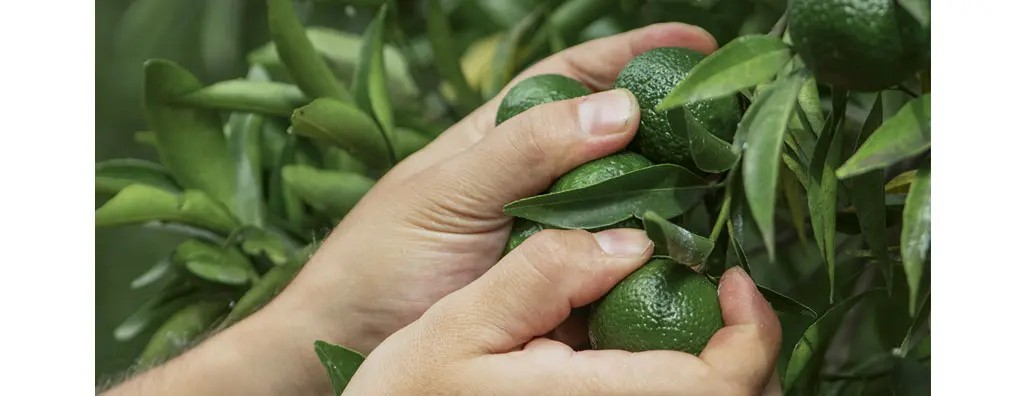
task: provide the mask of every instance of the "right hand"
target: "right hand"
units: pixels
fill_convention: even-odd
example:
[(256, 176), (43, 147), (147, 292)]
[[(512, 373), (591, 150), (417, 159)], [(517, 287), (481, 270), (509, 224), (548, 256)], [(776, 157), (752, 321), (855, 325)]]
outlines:
[(476, 281), (438, 301), (423, 316), (384, 341), (363, 363), (346, 389), (344, 395), (446, 395), (451, 394), (530, 395), (755, 395), (763, 392), (773, 371), (782, 334), (777, 318), (748, 275), (739, 268), (729, 269), (721, 280), (719, 292), (725, 327), (717, 331), (699, 357), (676, 351), (651, 351), (635, 353), (618, 350), (595, 350), (575, 351), (566, 344), (544, 337), (570, 316), (570, 309), (592, 303), (649, 259), (653, 246), (642, 230), (618, 229), (599, 232), (545, 230), (529, 238)]

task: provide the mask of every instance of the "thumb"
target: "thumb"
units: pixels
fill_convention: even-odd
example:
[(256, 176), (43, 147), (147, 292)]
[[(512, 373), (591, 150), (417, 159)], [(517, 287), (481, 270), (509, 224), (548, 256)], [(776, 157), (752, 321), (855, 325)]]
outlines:
[[(549, 187), (554, 179), (584, 163), (621, 150), (632, 139), (639, 121), (639, 108), (635, 98), (628, 90), (616, 89), (582, 97), (544, 104), (532, 108), (498, 126), (478, 143), (428, 172), (423, 172), (417, 187), (442, 203), (457, 201), (464, 207), (457, 208), (460, 213), (465, 212), (487, 219), (502, 216), (501, 207), (510, 201), (537, 194)], [(454, 200), (449, 196), (455, 192), (459, 195)]]
[(425, 313), (424, 322), (437, 334), (447, 337), (452, 341), (445, 344), (469, 354), (498, 353), (514, 350), (534, 338), (550, 332), (569, 316), (571, 308), (583, 306), (598, 299), (623, 278), (646, 262), (653, 250), (653, 244), (642, 230), (630, 229), (612, 229), (593, 234), (577, 230), (545, 230), (532, 236), (476, 281), (441, 300)]

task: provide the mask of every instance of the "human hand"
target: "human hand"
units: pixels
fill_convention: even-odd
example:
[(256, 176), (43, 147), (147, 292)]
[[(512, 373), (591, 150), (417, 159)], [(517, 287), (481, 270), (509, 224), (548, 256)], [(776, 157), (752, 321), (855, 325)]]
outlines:
[(346, 389), (344, 395), (467, 394), (511, 395), (761, 395), (772, 373), (782, 333), (777, 317), (747, 274), (738, 268), (729, 269), (721, 279), (719, 296), (725, 327), (716, 332), (699, 356), (673, 351), (651, 351), (635, 353), (618, 350), (595, 350), (575, 351), (568, 345), (543, 337), (568, 317), (571, 309), (592, 303), (650, 257), (653, 245), (641, 230), (617, 229), (593, 234), (583, 231), (542, 231), (527, 240), (476, 281), (438, 301), (422, 317), (384, 341), (363, 363)]
[[(499, 259), (512, 221), (501, 212), (506, 203), (545, 191), (555, 178), (581, 164), (622, 149), (632, 139), (639, 118), (636, 100), (626, 91), (618, 90), (536, 107), (495, 128), (495, 115), (502, 93), (387, 173), (332, 233), (307, 266), (269, 309), (291, 320), (305, 321), (312, 337), (323, 338), (368, 354), (384, 338), (417, 318), (437, 300), (476, 279)], [(707, 54), (717, 47), (712, 37), (701, 28), (677, 23), (655, 25), (578, 45), (537, 63), (509, 84), (537, 74), (556, 73), (576, 79), (597, 90), (609, 89), (621, 68), (635, 55), (656, 47), (673, 46), (691, 47)]]

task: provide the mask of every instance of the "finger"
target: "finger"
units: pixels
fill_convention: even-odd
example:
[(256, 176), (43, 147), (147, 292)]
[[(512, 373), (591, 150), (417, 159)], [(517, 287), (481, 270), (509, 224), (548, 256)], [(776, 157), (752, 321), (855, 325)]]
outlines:
[(571, 308), (585, 305), (597, 299), (624, 277), (644, 263), (652, 252), (653, 244), (642, 230), (628, 229), (613, 229), (594, 234), (577, 230), (545, 230), (529, 238), (476, 281), (441, 300), (424, 315), (424, 325), (440, 336), (459, 340), (457, 347), (470, 355), (506, 352), (514, 350), (534, 338), (550, 332), (569, 316)]
[(781, 329), (778, 319), (747, 273), (738, 267), (733, 267), (723, 275), (719, 287), (719, 296), (725, 327), (714, 334), (699, 357), (730, 382), (740, 384), (752, 393), (762, 392), (773, 371), (781, 340)]
[(637, 103), (630, 91), (619, 89), (537, 106), (504, 123), (484, 139), (468, 150), (441, 164), (415, 180), (410, 188), (423, 193), (417, 199), (427, 199), (441, 214), (439, 223), (454, 220), (490, 220), (479, 230), (460, 228), (462, 232), (475, 231), (482, 232), (507, 224), (507, 219), (502, 212), (502, 206), (514, 200), (536, 194), (548, 188), (554, 179), (581, 164), (620, 150), (633, 138), (640, 114)]
[(590, 342), (588, 332), (588, 314), (589, 310), (585, 306), (580, 308), (575, 308), (571, 311), (570, 316), (547, 335), (550, 339), (564, 344), (576, 350), (582, 350), (590, 347)]
[(686, 47), (708, 54), (718, 48), (715, 39), (706, 31), (699, 27), (682, 23), (659, 23), (606, 37), (585, 42), (552, 55), (538, 62), (518, 75), (496, 96), (452, 127), (423, 149), (407, 159), (392, 171), (394, 179), (407, 177), (456, 154), (475, 144), (494, 128), (497, 109), (507, 90), (523, 79), (536, 75), (550, 73), (565, 75), (580, 81), (597, 91), (611, 88), (620, 70), (635, 56), (657, 47)]

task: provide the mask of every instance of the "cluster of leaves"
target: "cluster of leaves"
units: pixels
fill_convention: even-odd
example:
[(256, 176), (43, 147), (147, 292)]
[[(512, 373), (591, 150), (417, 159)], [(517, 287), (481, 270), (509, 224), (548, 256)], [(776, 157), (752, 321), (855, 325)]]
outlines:
[[(674, 165), (656, 165), (585, 188), (529, 198), (508, 204), (505, 212), (560, 228), (593, 228), (639, 216), (661, 253), (684, 263), (699, 263), (712, 278), (739, 264), (752, 273), (782, 319), (785, 338), (778, 368), (788, 393), (832, 392), (841, 394), (913, 387), (928, 359), (929, 101), (926, 79), (906, 82), (900, 89), (869, 94), (820, 89), (793, 51), (777, 21), (785, 9), (785, 0), (723, 0), (651, 1), (582, 0), (506, 2), (485, 0), (392, 2), (383, 0), (337, 1), (375, 15), (360, 35), (323, 27), (304, 27), (291, 0), (266, 0), (266, 21), (271, 42), (249, 52), (247, 77), (204, 85), (186, 69), (163, 59), (145, 63), (144, 104), (150, 130), (136, 134), (137, 141), (155, 148), (162, 163), (122, 158), (97, 164), (96, 190), (114, 195), (96, 211), (96, 226), (143, 225), (191, 237), (131, 285), (162, 288), (114, 332), (122, 341), (156, 328), (138, 363), (148, 366), (174, 355), (212, 328), (228, 326), (257, 310), (287, 285), (325, 235), (389, 167), (425, 145), (444, 128), (494, 95), (514, 74), (533, 61), (573, 43), (660, 21), (677, 20), (702, 25), (727, 45), (703, 61), (660, 105), (674, 124), (686, 125), (693, 158), (702, 175)], [(734, 141), (728, 143), (703, 130), (682, 107), (692, 101), (739, 94), (748, 106)], [(319, 342), (315, 346), (339, 394), (363, 357), (342, 347)]]

